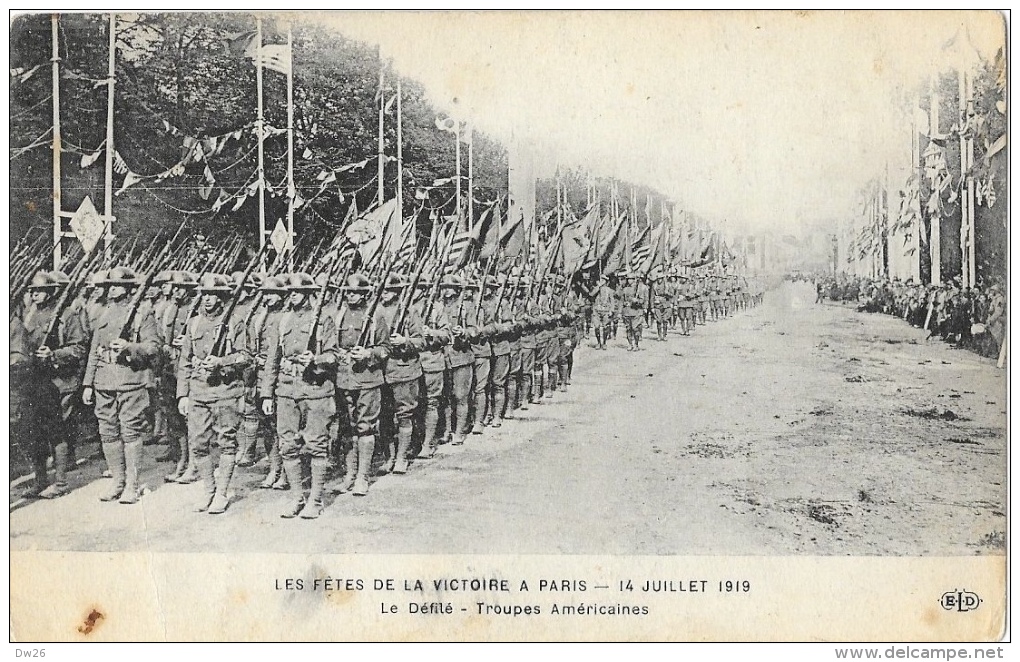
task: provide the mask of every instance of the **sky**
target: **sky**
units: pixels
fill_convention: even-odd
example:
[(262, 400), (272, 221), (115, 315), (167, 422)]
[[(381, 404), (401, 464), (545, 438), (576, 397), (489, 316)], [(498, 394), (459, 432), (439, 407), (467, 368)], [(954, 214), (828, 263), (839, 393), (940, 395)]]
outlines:
[(885, 173), (887, 163), (909, 165), (912, 102), (917, 89), (937, 71), (975, 60), (977, 52), (990, 58), (1005, 39), (1000, 16), (985, 12), (364, 12), (316, 17), (351, 37), (377, 45), (400, 74), (421, 80), (437, 107), (454, 112), (506, 144), (519, 139), (537, 154), (537, 175), (552, 174), (557, 164), (653, 186), (690, 210), (743, 231), (773, 230), (798, 234), (802, 226), (851, 214), (855, 191), (871, 178)]

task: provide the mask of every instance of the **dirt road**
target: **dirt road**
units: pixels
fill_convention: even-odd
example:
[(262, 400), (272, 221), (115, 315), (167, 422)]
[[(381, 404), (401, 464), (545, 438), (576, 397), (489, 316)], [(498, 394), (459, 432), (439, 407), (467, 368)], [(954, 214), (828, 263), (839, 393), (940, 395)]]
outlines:
[(12, 549), (372, 553), (451, 553), (751, 555), (967, 555), (1004, 553), (1006, 482), (1006, 380), (992, 361), (924, 339), (924, 333), (899, 320), (835, 305), (815, 305), (810, 285), (787, 283), (767, 295), (764, 305), (660, 343), (646, 337), (641, 353), (626, 352), (621, 334), (608, 351), (578, 350), (571, 389), (457, 449), (445, 445), (439, 458), (415, 464), (408, 475), (380, 478), (366, 498), (331, 497), (320, 520), (280, 520), (285, 494), (254, 489), (260, 472), (240, 469), (231, 509), (220, 517), (190, 512), (201, 486), (164, 485), (157, 479), (169, 469), (148, 459), (144, 477), (153, 490), (136, 506), (100, 503), (99, 461), (77, 472), (75, 492), (59, 500), (32, 503), (10, 514)]

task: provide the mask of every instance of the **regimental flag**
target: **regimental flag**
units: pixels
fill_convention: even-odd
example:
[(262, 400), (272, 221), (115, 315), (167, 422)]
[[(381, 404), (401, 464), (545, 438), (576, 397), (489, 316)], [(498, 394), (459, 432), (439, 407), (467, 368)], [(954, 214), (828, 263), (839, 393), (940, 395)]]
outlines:
[(631, 244), (631, 261), (629, 267), (631, 271), (641, 271), (651, 252), (650, 239), (650, 227), (646, 226), (640, 233), (638, 237)]
[(444, 267), (444, 273), (452, 273), (461, 268), (463, 264), (466, 264), (471, 240), (471, 233), (464, 227), (460, 221), (460, 216), (451, 216), (446, 218), (449, 228), (448, 232), (456, 232), (451, 244)]
[(650, 246), (650, 252), (648, 258), (643, 266), (642, 271), (643, 275), (656, 275), (662, 272), (665, 268), (668, 262), (668, 248), (669, 226), (665, 223), (660, 223), (652, 234), (653, 236)]
[(257, 52), (258, 46), (255, 42), (257, 34), (255, 31), (244, 31), (227, 35), (224, 41), (229, 53), (237, 57), (245, 57), (253, 59), (257, 56)]
[(562, 231), (562, 273), (570, 277), (582, 267), (585, 259), (591, 247), (591, 230), (598, 215), (598, 210), (595, 204), (587, 210), (583, 218), (579, 220), (567, 209), (571, 217), (569, 221), (564, 224)]
[(392, 198), (368, 212), (349, 226), (346, 233), (347, 237), (358, 246), (364, 264), (369, 264), (389, 246), (397, 247), (403, 232), (396, 198)]
[(608, 275), (618, 272), (624, 265), (625, 258), (626, 240), (622, 228), (627, 221), (627, 212), (623, 211), (612, 231), (601, 244), (600, 248), (602, 255), (598, 258), (601, 263), (601, 273)]

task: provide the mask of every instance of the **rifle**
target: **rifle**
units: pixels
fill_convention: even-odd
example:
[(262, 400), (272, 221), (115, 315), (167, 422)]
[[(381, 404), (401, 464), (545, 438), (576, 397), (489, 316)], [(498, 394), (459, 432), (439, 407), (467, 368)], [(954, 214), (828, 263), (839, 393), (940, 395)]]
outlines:
[(379, 283), (374, 294), (365, 316), (357, 345), (364, 347), (368, 341), (372, 323), (374, 316), (386, 287), (386, 282), (395, 264), (396, 260), (391, 258), (384, 272), (379, 279)]
[(494, 256), (488, 260), (483, 276), (480, 282), (477, 297), (475, 303), (475, 314), (474, 325), (477, 326), (481, 316), (482, 304), (481, 306), (486, 281), (491, 274), (491, 271), (497, 260), (496, 256)]
[(230, 318), (239, 302), (241, 294), (247, 280), (262, 257), (268, 245), (268, 241), (249, 262), (246, 268), (231, 294), (231, 298), (224, 310), (217, 325), (214, 341), (210, 351), (211, 355), (219, 357), (225, 354), (227, 342), (227, 334)]
[(57, 329), (64, 311), (77, 293), (79, 286), (83, 282), (99, 263), (98, 257), (101, 253), (97, 250), (99, 243), (98, 241), (87, 254), (83, 256), (69, 276), (69, 281), (54, 306), (54, 312), (43, 337), (42, 346), (50, 346), (57, 341)]
[(187, 223), (186, 219), (181, 223), (172, 239), (163, 246), (153, 262), (153, 268), (149, 271), (144, 280), (137, 290), (130, 303), (128, 314), (117, 336), (124, 340), (129, 340), (136, 316), (147, 289), (151, 284), (161, 264), (173, 251), (174, 244)]
[(427, 321), (431, 317), (434, 307), (435, 301), (437, 300), (444, 269), (451, 249), (454, 237), (456, 233), (451, 229), (442, 256), (437, 266), (432, 290), (427, 303), (423, 320)]
[[(330, 281), (337, 272), (337, 267), (342, 263), (338, 261), (329, 268), (325, 282), (315, 308), (311, 327), (309, 333), (307, 348), (308, 351), (315, 352), (318, 345), (317, 338), (317, 334), (322, 312), (327, 298), (327, 292)], [(342, 280), (343, 283), (347, 280), (353, 267), (353, 259), (348, 261), (346, 272)]]
[(416, 268), (412, 279), (408, 287), (407, 294), (398, 306), (398, 313), (396, 317), (396, 323), (392, 331), (399, 334), (404, 326), (414, 293), (425, 267), (427, 260), (422, 258)]

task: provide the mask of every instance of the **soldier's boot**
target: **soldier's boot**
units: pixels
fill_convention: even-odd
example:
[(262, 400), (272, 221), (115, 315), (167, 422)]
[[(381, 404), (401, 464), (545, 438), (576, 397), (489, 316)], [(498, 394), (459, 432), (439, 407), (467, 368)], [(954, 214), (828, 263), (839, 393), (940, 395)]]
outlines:
[(532, 403), (533, 375), (530, 373), (524, 373), (522, 370), (521, 378), (522, 382), (521, 386), (520, 405), (520, 410), (528, 410), (528, 404)]
[(548, 388), (545, 393), (545, 398), (551, 398), (553, 393), (557, 390), (559, 375), (559, 366), (556, 364), (549, 364), (548, 369)]
[(216, 483), (215, 468), (212, 461), (212, 457), (207, 455), (198, 459), (196, 463), (198, 472), (202, 480), (204, 491), (195, 508), (195, 512), (206, 512), (210, 507), (216, 493)]
[(408, 455), (410, 448), (413, 428), (410, 420), (399, 425), (397, 432), (396, 455), (392, 471), (396, 474), (403, 474), (407, 473), (408, 467)]
[(217, 474), (215, 477), (215, 494), (208, 508), (209, 514), (220, 514), (226, 511), (229, 503), (228, 495), (228, 491), (233, 474), (237, 465), (238, 457), (235, 453), (221, 453), (219, 463)]
[(302, 461), (300, 458), (290, 459), (283, 459), (283, 466), (289, 481), (297, 494), (295, 499), (291, 501), (289, 506), (281, 515), (282, 518), (295, 518), (304, 508), (307, 501), (308, 493), (304, 490)]
[(323, 496), (326, 477), (329, 467), (329, 463), (328, 458), (312, 457), (310, 460), (310, 473), (311, 479), (309, 496), (306, 504), (300, 513), (300, 517), (304, 519), (315, 519), (321, 514), (323, 507)]
[[(54, 463), (55, 475), (54, 482), (48, 486), (39, 493), (39, 497), (48, 499), (57, 498), (66, 494), (70, 491), (67, 480), (67, 474), (70, 464), (70, 448), (68, 443), (65, 441), (55, 445), (54, 450)], [(45, 464), (42, 469), (45, 471)]]
[(350, 442), (350, 447), (345, 456), (345, 473), (338, 491), (342, 493), (351, 491), (357, 476), (358, 455), (359, 455), (357, 439), (352, 439)]
[(569, 384), (569, 365), (565, 359), (559, 366), (560, 390), (566, 391)]
[(125, 469), (125, 487), (118, 501), (123, 504), (132, 504), (137, 503), (141, 495), (142, 487), (139, 476), (144, 440), (134, 440), (124, 444)]
[(45, 455), (33, 458), (33, 478), (28, 487), (20, 493), (20, 497), (24, 499), (34, 499), (39, 497), (48, 487), (48, 480), (47, 459)]
[(371, 435), (359, 437), (356, 442), (358, 446), (357, 471), (356, 478), (352, 489), (352, 493), (357, 496), (363, 496), (367, 494), (369, 487), (368, 477), (375, 449), (375, 437)]
[(506, 392), (505, 388), (493, 388), (492, 414), (491, 427), (496, 428), (500, 428), (504, 417), (504, 409), (506, 402)]
[(602, 334), (602, 330), (599, 328), (595, 328), (596, 349), (602, 349), (603, 347)]
[(396, 461), (397, 445), (396, 439), (391, 437), (387, 442), (387, 458), (383, 465), (381, 465), (378, 471), (379, 474), (388, 474), (393, 473)]
[(189, 452), (187, 443), (187, 439), (184, 435), (171, 442), (176, 450), (176, 466), (174, 472), (164, 477), (165, 482), (178, 482), (185, 475), (189, 462)]
[(177, 478), (176, 482), (182, 484), (190, 484), (198, 481), (200, 477), (199, 469), (196, 462), (197, 460), (193, 451), (188, 446), (187, 459), (187, 463), (185, 471)]
[(245, 412), (237, 435), (238, 447), (238, 452), (236, 460), (236, 466), (245, 467), (253, 466), (257, 460), (255, 449), (256, 449), (258, 426), (259, 422), (256, 414), (253, 410), (249, 412)]
[(290, 489), (290, 484), (287, 472), (283, 470), (283, 462), (280, 453), (278, 440), (274, 437), (271, 441), (267, 453), (271, 466), (274, 461), (280, 465), (281, 469), (278, 476), (272, 485), (272, 489), (284, 491)]
[(512, 419), (514, 411), (520, 407), (520, 378), (518, 374), (509, 374), (506, 386), (506, 403), (503, 409), (503, 419)]
[(103, 501), (114, 501), (120, 498), (125, 489), (126, 475), (125, 447), (120, 441), (106, 442), (102, 444), (104, 454), (111, 476), (111, 482), (106, 492), (99, 498)]
[(484, 430), (484, 419), (486, 407), (487, 396), (485, 392), (475, 393), (474, 400), (474, 424), (471, 433), (477, 435), (483, 434)]
[(544, 389), (543, 375), (540, 369), (533, 372), (533, 389), (529, 394), (529, 403), (534, 404), (540, 404), (543, 395)]
[(274, 488), (275, 484), (282, 479), (286, 481), (286, 475), (283, 471), (282, 461), (276, 444), (272, 444), (268, 451), (269, 466), (267, 474), (258, 487), (261, 489), (270, 489)]
[(438, 431), (439, 415), (438, 409), (430, 405), (426, 409), (424, 421), (424, 425), (425, 435), (421, 450), (418, 457), (422, 459), (430, 459), (434, 457), (439, 443)]

